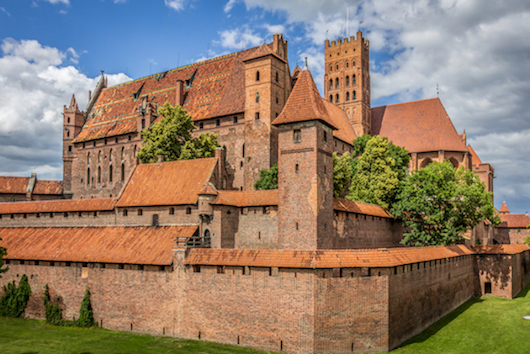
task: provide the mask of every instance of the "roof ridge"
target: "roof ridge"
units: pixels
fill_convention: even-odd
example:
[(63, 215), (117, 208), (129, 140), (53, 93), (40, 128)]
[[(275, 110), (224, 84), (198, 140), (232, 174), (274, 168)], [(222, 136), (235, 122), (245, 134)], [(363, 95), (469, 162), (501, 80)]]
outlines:
[(434, 97), (432, 98), (422, 99), (418, 100), (403, 102), (389, 104), (373, 107), (371, 107), (371, 109), (375, 109), (384, 107), (400, 105), (415, 103), (426, 101), (434, 100), (438, 100), (441, 102), (438, 97)]

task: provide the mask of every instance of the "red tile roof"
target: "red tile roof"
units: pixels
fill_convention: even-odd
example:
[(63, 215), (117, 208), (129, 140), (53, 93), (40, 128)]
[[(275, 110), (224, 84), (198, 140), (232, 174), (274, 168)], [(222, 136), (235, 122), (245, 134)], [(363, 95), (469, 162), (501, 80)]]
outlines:
[(247, 61), (263, 57), (269, 55), (271, 55), (284, 62), (286, 61), (275, 53), (273, 51), (270, 46), (271, 45), (265, 44), (264, 44), (254, 49), (248, 57), (243, 60), (243, 61)]
[(8, 249), (7, 259), (52, 261), (89, 262), (158, 265), (171, 265), (174, 257), (173, 250), (176, 246), (175, 237), (180, 236), (190, 237), (197, 231), (197, 226), (163, 226), (161, 227), (82, 227), (28, 228), (0, 228), (0, 246)]
[(471, 154), (472, 160), (472, 165), (477, 166), (481, 164), (482, 164), (482, 162), (480, 158), (478, 156), (474, 150), (471, 145), (466, 146)]
[(529, 246), (525, 244), (514, 244), (510, 245), (497, 245), (475, 246), (471, 246), (477, 254), (518, 254), (530, 250)]
[(337, 125), (329, 113), (320, 95), (309, 70), (302, 70), (299, 75), (295, 85), (281, 113), (271, 124), (277, 125), (315, 120), (319, 120), (333, 128), (338, 129)]
[(338, 198), (334, 198), (333, 203), (334, 210), (368, 215), (381, 217), (386, 218), (393, 218), (393, 216), (389, 213), (379, 206), (374, 204), (365, 203)]
[(373, 267), (390, 267), (434, 260), (474, 254), (474, 250), (467, 246), (460, 245), (456, 246), (420, 247), (407, 248), (405, 247), (382, 249), (346, 250), (324, 250), (310, 251), (288, 250), (220, 249), (191, 249), (189, 254), (184, 263), (191, 265), (216, 265), (239, 266), (296, 268), (320, 268)]
[(35, 201), (6, 203), (0, 203), (0, 214), (15, 214), (30, 213), (53, 212), (67, 212), (90, 211), (104, 211), (113, 210), (116, 201), (112, 198), (103, 198), (99, 199), (82, 199), (74, 200), (68, 199), (44, 201)]
[(42, 195), (62, 195), (63, 193), (63, 182), (61, 181), (45, 180), (38, 180), (37, 178), (33, 192), (33, 194)]
[(12, 177), (0, 176), (0, 193), (13, 194), (26, 194), (27, 186), (29, 181), (29, 177)]
[(499, 211), (499, 212), (504, 213), (510, 213), (510, 211), (508, 207), (507, 206), (506, 202), (503, 201), (503, 202)]
[(337, 127), (337, 130), (333, 132), (333, 136), (351, 145), (358, 136), (353, 127), (345, 111), (327, 100), (321, 99), (328, 113), (333, 119)]
[(278, 192), (277, 188), (272, 190), (254, 191), (220, 191), (216, 199), (210, 204), (215, 205), (224, 205), (240, 207), (267, 206), (278, 205)]
[(137, 166), (116, 205), (118, 207), (172, 205), (195, 204), (198, 199), (198, 195), (206, 182), (210, 181), (212, 174), (217, 163), (216, 158), (205, 158), (199, 159), (180, 161), (165, 162), (159, 165), (158, 163), (142, 164)]
[(386, 137), (396, 145), (405, 147), (411, 153), (416, 152), (437, 151), (441, 150), (450, 151), (458, 151), (467, 152), (468, 150), (452, 123), (443, 106), (438, 98), (424, 100), (390, 105), (372, 108), (372, 131), (374, 135), (378, 135)]
[(199, 195), (218, 195), (218, 191), (217, 190), (213, 184), (209, 182), (206, 182), (202, 189), (199, 191)]
[(108, 88), (103, 89), (82, 130), (73, 142), (78, 142), (135, 132), (137, 131), (137, 109), (142, 97), (147, 95), (148, 101), (161, 107), (166, 101), (174, 105), (176, 104), (176, 81), (181, 80), (190, 84), (184, 88), (184, 102), (183, 107), (194, 121), (243, 112), (245, 100), (244, 87), (245, 81), (243, 60), (253, 53), (255, 48), (246, 50), (153, 75)]
[(500, 214), (500, 216), (502, 223), (497, 227), (504, 228), (525, 228), (530, 225), (530, 218), (528, 215), (524, 214)]

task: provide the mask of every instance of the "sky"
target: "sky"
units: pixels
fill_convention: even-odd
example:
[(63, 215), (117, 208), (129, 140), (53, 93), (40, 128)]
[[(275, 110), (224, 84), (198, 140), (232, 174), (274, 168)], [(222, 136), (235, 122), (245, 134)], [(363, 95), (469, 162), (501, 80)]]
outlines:
[(27, 176), (36, 171), (39, 179), (62, 179), (62, 110), (74, 93), (82, 111), (86, 107), (89, 90), (93, 90), (103, 69), (108, 79), (109, 86), (273, 41), (272, 34), (282, 32), (289, 45), (289, 62), (292, 71), (297, 63), (302, 67), (305, 59), (319, 88), (323, 94), (324, 41), (347, 37), (361, 30), (370, 43), (372, 107), (439, 96), (459, 133), (466, 132), (468, 144), (472, 145), (483, 162), (488, 162), (495, 168), (494, 203), (498, 209), (505, 200), (512, 213), (524, 213), (530, 209), (530, 34), (530, 4), (528, 0), (495, 1), (487, 0), (367, 0), (355, 1), (333, 0), (94, 0), (0, 0), (0, 175)]

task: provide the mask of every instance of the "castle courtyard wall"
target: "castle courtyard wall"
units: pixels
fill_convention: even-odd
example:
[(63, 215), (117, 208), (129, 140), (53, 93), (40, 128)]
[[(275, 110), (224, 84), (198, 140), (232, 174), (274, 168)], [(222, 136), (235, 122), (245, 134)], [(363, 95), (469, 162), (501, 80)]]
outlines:
[(334, 249), (378, 248), (387, 247), (394, 247), (403, 246), (399, 243), (403, 237), (403, 228), (401, 223), (397, 222), (393, 219), (363, 214), (349, 213), (335, 210), (333, 239), (331, 241)]

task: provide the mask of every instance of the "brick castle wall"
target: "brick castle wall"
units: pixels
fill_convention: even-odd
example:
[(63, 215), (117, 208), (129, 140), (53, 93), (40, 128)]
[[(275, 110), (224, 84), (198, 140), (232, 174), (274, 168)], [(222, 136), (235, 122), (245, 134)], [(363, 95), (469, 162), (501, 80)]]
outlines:
[(377, 248), (386, 247), (394, 247), (401, 246), (400, 242), (403, 237), (403, 229), (402, 224), (391, 219), (384, 218), (373, 216), (335, 211), (334, 222), (334, 232), (330, 241), (333, 249)]

